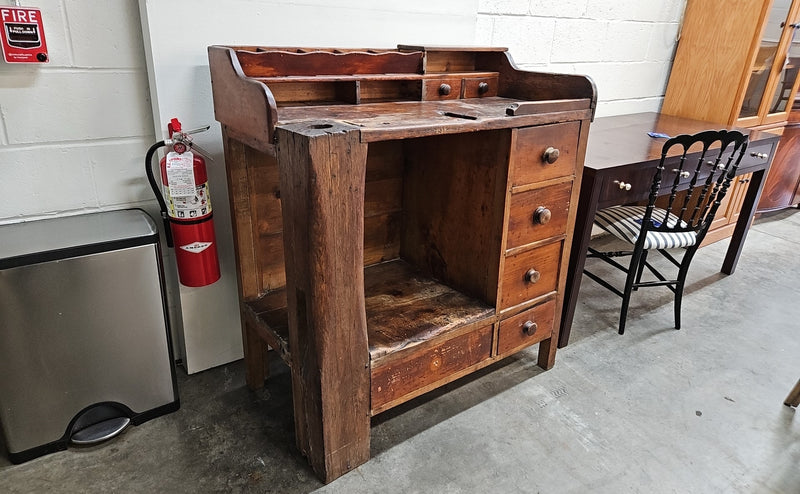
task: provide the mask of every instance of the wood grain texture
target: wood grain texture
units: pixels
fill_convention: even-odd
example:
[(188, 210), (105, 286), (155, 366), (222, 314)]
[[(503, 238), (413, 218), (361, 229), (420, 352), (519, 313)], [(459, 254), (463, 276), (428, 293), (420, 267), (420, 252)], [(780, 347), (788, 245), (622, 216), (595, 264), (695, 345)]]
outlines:
[[(567, 223), (571, 205), (572, 179), (561, 183), (511, 194), (506, 248), (510, 249), (554, 236), (566, 234)], [(536, 214), (540, 207), (546, 210), (549, 217), (547, 223), (541, 223)]]
[[(514, 316), (502, 320), (499, 325), (497, 354), (501, 357), (511, 354), (521, 349), (551, 337), (553, 333), (555, 316), (555, 300), (552, 298)], [(535, 330), (527, 330), (525, 326), (528, 322), (536, 324)]]
[(325, 74), (373, 74), (396, 73), (422, 73), (422, 53), (389, 51), (380, 52), (327, 50), (304, 52), (275, 50), (255, 52), (237, 49), (236, 54), (241, 64), (244, 74), (249, 77), (302, 76)]
[(277, 121), (277, 106), (270, 90), (263, 83), (246, 78), (239, 61), (233, 49), (221, 46), (210, 46), (208, 50), (209, 64), (211, 75), (215, 119), (228, 127), (228, 133), (244, 143), (263, 151), (270, 152), (272, 148), (272, 139), (274, 127)]
[(495, 300), (502, 235), (502, 224), (505, 195), (505, 178), (510, 136), (508, 131), (484, 132), (479, 140), (470, 135), (450, 135), (406, 141), (405, 156), (403, 237), (401, 244), (401, 256), (423, 271), (460, 291), (493, 305)]
[(471, 298), (424, 275), (405, 262), (399, 260), (370, 267), (365, 273), (365, 305), (368, 329), (370, 358), (373, 363), (391, 353), (410, 348), (467, 325), (481, 321), (494, 314), (494, 308), (486, 303)]
[[(506, 309), (551, 292), (556, 291), (561, 260), (562, 241), (558, 241), (524, 252), (509, 256), (505, 260), (505, 265), (502, 282), (500, 308)], [(525, 274), (532, 269), (540, 273), (539, 281), (530, 281)]]
[(288, 317), (292, 358), (292, 378), (296, 433), (299, 448), (308, 458), (315, 472), (327, 482), (365, 462), (369, 457), (369, 358), (364, 297), (363, 249), (353, 247), (353, 239), (363, 239), (364, 193), (367, 146), (361, 143), (358, 128), (332, 122), (309, 125), (279, 126), (277, 130), (286, 259)]
[(385, 365), (373, 368), (371, 383), (371, 401), (373, 411), (384, 409), (387, 404), (395, 405), (419, 394), (419, 390), (428, 389), (431, 385), (446, 381), (449, 376), (491, 358), (493, 327), (489, 325), (459, 336), (442, 341), (434, 347), (421, 351), (407, 350), (401, 357)]
[(774, 159), (770, 168), (758, 206), (759, 212), (771, 211), (785, 208), (797, 204), (795, 199), (800, 181), (800, 124), (787, 125), (784, 131)]
[(750, 74), (750, 67), (755, 57), (762, 27), (758, 20), (763, 18), (765, 5), (764, 0), (690, 0), (687, 4), (679, 40), (661, 112), (670, 115), (728, 124), (732, 124), (738, 115), (737, 100), (747, 84)]
[[(574, 175), (577, 163), (576, 156), (580, 123), (576, 121), (558, 124), (518, 129), (513, 131), (512, 149), (510, 160), (510, 185), (515, 186), (544, 181), (550, 179)], [(544, 157), (545, 153), (550, 148), (557, 149), (559, 154), (554, 163), (547, 162)]]

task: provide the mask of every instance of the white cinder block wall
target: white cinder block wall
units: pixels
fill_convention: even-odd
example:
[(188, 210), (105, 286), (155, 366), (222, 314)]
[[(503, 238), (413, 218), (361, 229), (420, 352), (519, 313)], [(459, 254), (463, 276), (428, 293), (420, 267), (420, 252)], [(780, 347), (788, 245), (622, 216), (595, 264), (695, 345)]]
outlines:
[(590, 75), (597, 86), (599, 99), (597, 116), (659, 110), (662, 101), (674, 51), (680, 23), (686, 0), (479, 0), (476, 35), (476, 44), (508, 47), (517, 65), (527, 69)]
[(49, 64), (24, 65), (0, 63), (0, 224), (38, 217), (47, 217), (128, 206), (152, 205), (152, 197), (143, 174), (143, 154), (154, 138), (138, 8), (134, 0), (39, 0), (23, 3), (41, 8), (50, 58)]

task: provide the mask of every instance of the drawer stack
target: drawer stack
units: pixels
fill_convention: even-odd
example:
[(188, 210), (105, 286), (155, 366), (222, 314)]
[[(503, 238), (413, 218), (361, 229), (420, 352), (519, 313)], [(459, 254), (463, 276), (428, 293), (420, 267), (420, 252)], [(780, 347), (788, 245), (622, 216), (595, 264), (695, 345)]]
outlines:
[(576, 169), (580, 122), (561, 123), (513, 130), (509, 167), (507, 210), (505, 225), (504, 253), (502, 258), (497, 310), (501, 316), (497, 340), (497, 357), (502, 357), (551, 337), (553, 330), (559, 291), (560, 271), (565, 260), (563, 255)]

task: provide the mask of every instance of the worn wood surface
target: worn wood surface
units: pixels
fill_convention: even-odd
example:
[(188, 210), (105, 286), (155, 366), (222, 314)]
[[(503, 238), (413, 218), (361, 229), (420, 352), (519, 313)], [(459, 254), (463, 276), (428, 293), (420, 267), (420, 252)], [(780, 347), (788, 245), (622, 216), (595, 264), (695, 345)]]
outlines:
[(396, 404), (401, 401), (405, 401), (420, 394), (420, 390), (428, 390), (428, 386), (446, 381), (451, 375), (487, 360), (491, 357), (492, 336), (492, 326), (488, 325), (450, 339), (442, 340), (434, 347), (421, 351), (408, 351), (388, 364), (373, 368), (371, 383), (371, 400), (373, 412), (384, 409), (387, 404)]
[(364, 299), (363, 249), (353, 247), (353, 239), (362, 240), (364, 233), (364, 188), (366, 171), (367, 145), (360, 143), (358, 130), (351, 126), (333, 123), (277, 127), (286, 260), (288, 316), (293, 371), (292, 376), (295, 423), (298, 447), (308, 458), (315, 472), (328, 482), (369, 459), (369, 357)]
[(372, 363), (391, 353), (415, 346), (458, 328), (487, 318), (494, 314), (494, 308), (485, 302), (479, 301), (434, 280), (415, 269), (405, 261), (397, 260), (369, 267), (365, 273), (365, 305), (369, 338), (369, 349)]

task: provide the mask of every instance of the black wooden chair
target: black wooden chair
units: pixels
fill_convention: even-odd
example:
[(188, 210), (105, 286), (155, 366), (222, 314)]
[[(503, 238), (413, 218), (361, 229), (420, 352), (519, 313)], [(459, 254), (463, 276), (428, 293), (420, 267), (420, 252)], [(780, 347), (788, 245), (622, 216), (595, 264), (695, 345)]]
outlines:
[[(649, 200), (646, 206), (613, 206), (596, 212), (595, 224), (623, 241), (633, 245), (633, 251), (602, 252), (590, 247), (586, 258), (598, 258), (627, 273), (624, 289), (620, 290), (591, 272), (584, 270), (584, 274), (622, 298), (619, 327), (619, 335), (624, 333), (631, 293), (641, 287), (666, 286), (675, 293), (674, 310), (675, 328), (680, 329), (681, 301), (686, 277), (690, 263), (705, 235), (728, 189), (747, 147), (747, 136), (737, 131), (704, 131), (694, 135), (681, 135), (667, 140), (663, 146), (660, 162), (652, 181)], [(646, 259), (650, 250), (656, 250), (678, 268), (677, 278), (669, 280)], [(658, 279), (651, 281), (641, 281), (645, 266)], [(630, 264), (626, 267), (612, 258), (630, 255)], [(684, 249), (680, 262), (667, 249)]]

